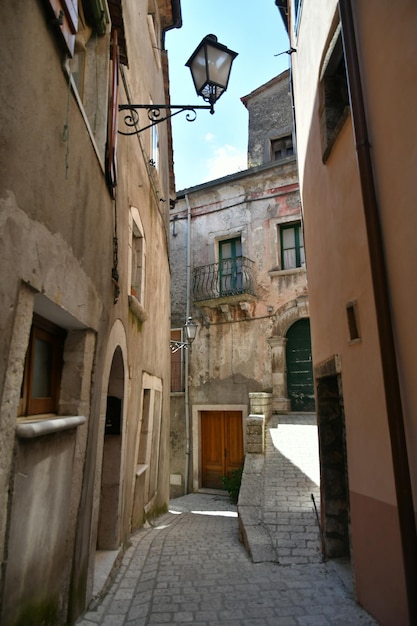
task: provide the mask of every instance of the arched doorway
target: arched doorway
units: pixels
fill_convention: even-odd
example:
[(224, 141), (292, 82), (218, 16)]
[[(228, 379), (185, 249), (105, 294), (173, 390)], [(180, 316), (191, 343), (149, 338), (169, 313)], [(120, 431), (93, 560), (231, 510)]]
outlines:
[(287, 332), (286, 356), (287, 374), (287, 395), (291, 402), (291, 411), (314, 411), (315, 409), (313, 376), (311, 350), (310, 322), (308, 318), (302, 318), (291, 325)]
[(114, 550), (118, 548), (120, 541), (120, 517), (121, 485), (122, 435), (122, 424), (125, 374), (124, 369), (122, 350), (118, 345), (113, 356), (108, 384), (102, 467), (97, 545), (97, 550)]

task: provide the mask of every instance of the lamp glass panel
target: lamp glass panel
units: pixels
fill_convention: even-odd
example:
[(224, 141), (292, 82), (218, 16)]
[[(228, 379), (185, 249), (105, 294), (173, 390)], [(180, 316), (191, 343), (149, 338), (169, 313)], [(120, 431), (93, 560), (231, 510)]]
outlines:
[(192, 321), (191, 322), (187, 322), (185, 326), (186, 336), (188, 340), (192, 342), (195, 339), (197, 328), (196, 324)]
[(223, 87), (226, 88), (227, 86), (233, 58), (228, 52), (229, 51), (220, 50), (209, 44), (207, 46), (208, 70), (208, 77), (210, 82)]
[(202, 49), (201, 53), (196, 56), (191, 63), (190, 68), (193, 78), (195, 84), (195, 88), (198, 94), (204, 85), (207, 79), (206, 74), (206, 67), (204, 55), (204, 49)]

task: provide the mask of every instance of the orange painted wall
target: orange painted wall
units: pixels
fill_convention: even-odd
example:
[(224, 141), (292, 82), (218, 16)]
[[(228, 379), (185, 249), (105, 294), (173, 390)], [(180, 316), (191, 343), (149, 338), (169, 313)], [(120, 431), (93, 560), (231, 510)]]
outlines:
[[(319, 120), (319, 79), (331, 28), (337, 14), (337, 0), (318, 0), (312, 4), (304, 1), (298, 33), (291, 27), (291, 43), (298, 51), (292, 55), (301, 190), (304, 216), (314, 366), (335, 355), (340, 355), (346, 428), (351, 514), (352, 553), (359, 601), (384, 625), (404, 624), (405, 595), (390, 444), (363, 211), (351, 117), (347, 119), (334, 145), (327, 163), (323, 165)], [(413, 0), (403, 0), (395, 8), (386, 0), (357, 1), (353, 2), (364, 86), (387, 262), (410, 462), (415, 503), (417, 499), (417, 353), (414, 340), (417, 298), (417, 284), (414, 278), (417, 214), (415, 209), (417, 168), (417, 126), (415, 122), (415, 105), (417, 93), (417, 56), (416, 52), (417, 6)], [(354, 299), (357, 303), (361, 341), (349, 342), (346, 304)]]

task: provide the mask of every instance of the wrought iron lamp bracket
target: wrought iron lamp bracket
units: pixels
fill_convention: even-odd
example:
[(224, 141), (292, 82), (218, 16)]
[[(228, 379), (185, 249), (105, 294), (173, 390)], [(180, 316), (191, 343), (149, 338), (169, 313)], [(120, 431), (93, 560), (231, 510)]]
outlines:
[(170, 342), (170, 348), (172, 353), (174, 353), (181, 349), (187, 349), (191, 346), (188, 342), (184, 342), (172, 340)]
[[(155, 104), (149, 105), (127, 104), (123, 104), (119, 106), (119, 112), (124, 112), (124, 125), (131, 130), (125, 131), (118, 130), (118, 133), (127, 136), (136, 135), (182, 112), (186, 112), (186, 120), (190, 122), (194, 122), (197, 116), (196, 111), (201, 109), (210, 110), (211, 115), (215, 112), (213, 104), (203, 105), (163, 105)], [(146, 109), (148, 118), (151, 123), (139, 129), (139, 110)], [(165, 115), (161, 112), (170, 111)]]

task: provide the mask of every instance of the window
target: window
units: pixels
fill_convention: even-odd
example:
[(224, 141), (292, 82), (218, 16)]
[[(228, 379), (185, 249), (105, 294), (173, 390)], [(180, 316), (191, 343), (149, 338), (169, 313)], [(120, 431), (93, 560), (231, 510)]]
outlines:
[(138, 211), (135, 207), (131, 207), (131, 259), (130, 282), (130, 286), (129, 293), (137, 299), (143, 306), (144, 300), (145, 278), (145, 242), (142, 225)]
[(271, 159), (276, 161), (292, 155), (294, 154), (293, 146), (292, 135), (282, 137), (271, 140)]
[(34, 314), (26, 357), (19, 409), (19, 415), (31, 415), (51, 413), (56, 413), (58, 409), (59, 394), (63, 359), (63, 351), (66, 332), (57, 326), (35, 314)]
[(300, 21), (301, 16), (301, 12), (303, 0), (294, 0), (295, 19), (294, 24), (295, 22), (295, 28), (296, 32), (298, 32)]
[(139, 301), (143, 301), (143, 276), (144, 254), (144, 248), (142, 235), (134, 223), (132, 238), (132, 277), (131, 292)]
[(104, 37), (107, 29), (108, 13), (104, 9), (104, 0), (91, 0), (87, 2), (79, 2), (78, 11), (78, 28), (75, 38), (75, 44), (73, 58), (68, 61), (66, 68), (68, 72), (72, 89), (85, 121), (96, 151), (104, 163), (105, 159), (105, 151), (107, 136), (108, 104), (109, 44), (108, 37)]
[(320, 126), (323, 149), (323, 162), (326, 162), (335, 141), (347, 117), (349, 109), (349, 101), (347, 81), (345, 63), (340, 29), (339, 25), (331, 42), (323, 65), (322, 74), (320, 85), (320, 106), (319, 110), (320, 120)]
[(305, 264), (304, 245), (303, 234), (301, 224), (297, 223), (298, 224), (281, 225), (280, 229), (281, 249), (281, 269), (291, 269), (301, 267)]
[(114, 189), (117, 185), (117, 125), (119, 94), (119, 77), (120, 63), (118, 39), (118, 30), (114, 28), (112, 32), (111, 53), (112, 66), (111, 71), (110, 97), (107, 136), (106, 159), (106, 167), (107, 179), (113, 198), (115, 197)]
[(349, 335), (350, 342), (361, 339), (360, 338), (357, 310), (357, 302), (355, 301), (347, 304), (346, 307)]
[(75, 33), (77, 32), (78, 24), (78, 0), (49, 0), (55, 19), (54, 23), (58, 27), (64, 43), (67, 49), (68, 53), (72, 56), (74, 52), (75, 40)]
[(147, 512), (157, 492), (159, 463), (161, 419), (162, 415), (162, 380), (144, 373), (143, 382), (142, 417), (137, 460), (137, 465), (142, 466), (146, 468), (145, 486), (144, 490), (145, 510)]
[(159, 18), (158, 14), (157, 7), (155, 0), (149, 0), (148, 5), (148, 12), (147, 19), (148, 29), (155, 60), (159, 69), (161, 68), (161, 59), (160, 54), (161, 44), (159, 43), (160, 39), (160, 27)]
[(222, 241), (219, 242), (219, 263), (220, 293), (221, 296), (232, 295), (242, 293), (243, 282), (242, 269), (242, 250), (241, 237)]

